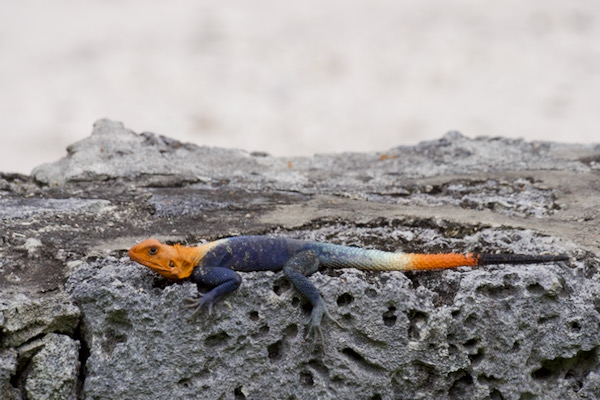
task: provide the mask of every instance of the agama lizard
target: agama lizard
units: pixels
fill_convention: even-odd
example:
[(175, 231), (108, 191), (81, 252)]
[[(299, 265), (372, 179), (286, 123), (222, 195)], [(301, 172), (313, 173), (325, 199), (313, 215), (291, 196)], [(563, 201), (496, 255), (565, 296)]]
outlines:
[(396, 253), (279, 237), (265, 236), (240, 236), (213, 241), (194, 247), (163, 244), (154, 239), (149, 239), (131, 248), (128, 252), (129, 257), (171, 280), (190, 279), (198, 285), (211, 288), (208, 292), (196, 299), (191, 298), (185, 299), (189, 308), (195, 308), (194, 315), (205, 307), (210, 315), (215, 302), (240, 286), (242, 278), (236, 271), (282, 271), (297, 291), (313, 305), (306, 336), (322, 335), (320, 325), (324, 315), (335, 321), (330, 315), (320, 294), (307, 277), (317, 271), (320, 265), (327, 268), (353, 268), (363, 270), (390, 271), (403, 271), (426, 270), (496, 264), (524, 264), (558, 262), (568, 260), (567, 255), (537, 255), (469, 253), (465, 255), (457, 253), (427, 254)]

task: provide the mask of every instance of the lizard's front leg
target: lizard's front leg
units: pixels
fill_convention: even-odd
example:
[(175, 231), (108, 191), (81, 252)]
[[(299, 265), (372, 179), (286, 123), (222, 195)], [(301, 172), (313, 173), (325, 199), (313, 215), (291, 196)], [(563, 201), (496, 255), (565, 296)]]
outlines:
[(242, 280), (241, 276), (231, 269), (219, 267), (208, 267), (196, 267), (191, 275), (190, 279), (199, 285), (211, 287), (210, 291), (202, 295), (198, 298), (187, 298), (183, 300), (187, 303), (184, 307), (195, 309), (191, 316), (192, 317), (206, 306), (209, 315), (211, 315), (213, 306), (216, 301), (223, 296), (236, 290), (240, 285)]
[(318, 270), (319, 264), (319, 259), (316, 253), (311, 250), (306, 250), (295, 255), (287, 261), (283, 268), (283, 271), (285, 275), (299, 293), (309, 300), (313, 308), (311, 314), (306, 335), (307, 337), (318, 336), (323, 344), (323, 336), (321, 328), (321, 322), (324, 315), (341, 326), (329, 313), (326, 308), (325, 303), (315, 286), (306, 278)]

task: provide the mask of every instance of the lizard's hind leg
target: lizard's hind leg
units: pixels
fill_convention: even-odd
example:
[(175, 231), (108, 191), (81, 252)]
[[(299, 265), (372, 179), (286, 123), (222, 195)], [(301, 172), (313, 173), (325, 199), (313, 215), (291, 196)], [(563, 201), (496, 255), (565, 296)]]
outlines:
[(295, 255), (287, 261), (283, 268), (283, 271), (286, 277), (300, 294), (309, 300), (313, 308), (311, 314), (306, 335), (307, 338), (318, 336), (323, 346), (324, 342), (323, 334), (321, 328), (321, 322), (324, 315), (341, 327), (341, 324), (332, 317), (327, 310), (323, 299), (316, 288), (307, 277), (311, 275), (317, 271), (319, 266), (319, 259), (316, 253), (311, 250), (306, 250)]

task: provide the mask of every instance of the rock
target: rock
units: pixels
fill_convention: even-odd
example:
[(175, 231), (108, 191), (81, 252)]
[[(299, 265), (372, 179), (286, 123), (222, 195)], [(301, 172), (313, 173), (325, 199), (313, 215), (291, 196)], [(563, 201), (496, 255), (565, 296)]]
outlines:
[[(600, 147), (489, 138), (470, 139), (454, 131), (437, 140), (410, 147), (397, 147), (383, 153), (353, 153), (287, 158), (186, 144), (150, 133), (135, 134), (114, 121), (100, 120), (91, 136), (69, 147), (66, 158), (36, 168), (30, 177), (0, 174), (0, 218), (6, 233), (0, 234), (0, 360), (0, 385), (8, 396), (45, 396), (44, 386), (73, 397), (74, 375), (82, 382), (78, 398), (218, 398), (513, 399), (539, 398), (552, 399), (600, 398), (600, 331), (599, 192)], [(126, 258), (125, 249), (147, 237), (192, 243), (240, 234), (271, 234), (386, 250), (414, 252), (477, 251), (535, 254), (567, 253), (570, 262), (437, 271), (372, 273), (348, 269), (319, 271), (310, 278), (321, 291), (329, 310), (344, 328), (324, 320), (324, 346), (305, 339), (309, 308), (279, 272), (246, 273), (240, 289), (215, 306), (213, 316), (200, 315), (190, 321), (182, 299), (199, 294), (191, 282), (171, 283)], [(57, 351), (65, 356), (55, 380), (44, 372)]]
[(36, 181), (48, 185), (62, 184), (66, 182), (91, 181), (100, 181), (117, 178), (139, 179), (152, 184), (163, 181), (169, 186), (199, 181), (203, 179), (210, 180), (215, 179), (214, 169), (225, 169), (248, 161), (251, 157), (242, 151), (221, 149), (213, 149), (180, 143), (171, 139), (149, 133), (138, 135), (127, 129), (120, 123), (107, 120), (100, 120), (95, 125), (91, 136), (68, 147), (66, 157), (54, 163), (43, 165), (32, 170), (32, 176)]
[(32, 357), (31, 364), (24, 386), (26, 398), (30, 400), (61, 399), (75, 399), (77, 390), (79, 366), (79, 343), (67, 336), (52, 333), (47, 335), (42, 339), (43, 347), (39, 352)]
[(0, 349), (0, 394), (2, 394), (2, 399), (11, 400), (20, 400), (20, 390), (12, 385), (11, 378), (15, 376), (17, 371), (17, 352), (14, 348)]
[(11, 290), (3, 290), (0, 294), (0, 312), (2, 316), (0, 323), (2, 334), (0, 341), (2, 347), (17, 347), (30, 340), (46, 333), (55, 332), (63, 333), (72, 335), (77, 327), (80, 314), (79, 308), (74, 305), (69, 297), (63, 292), (38, 296), (23, 291)]

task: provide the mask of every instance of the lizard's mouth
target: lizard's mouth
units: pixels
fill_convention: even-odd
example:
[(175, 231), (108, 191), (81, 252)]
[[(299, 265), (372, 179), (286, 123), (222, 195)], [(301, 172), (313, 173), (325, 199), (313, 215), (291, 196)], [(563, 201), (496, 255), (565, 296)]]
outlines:
[(149, 263), (148, 260), (143, 260), (143, 258), (136, 254), (133, 250), (133, 248), (127, 252), (128, 257), (132, 260), (141, 264), (146, 265)]

